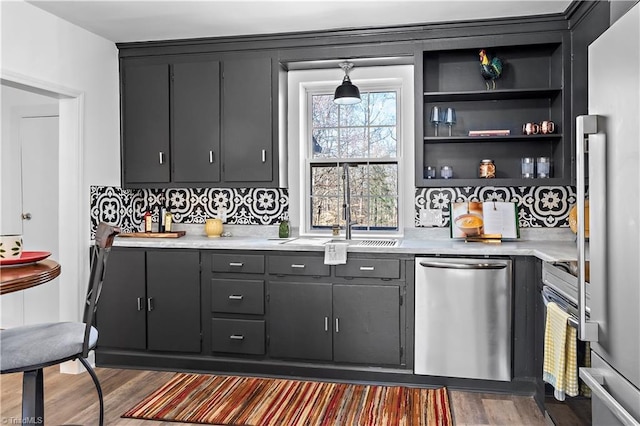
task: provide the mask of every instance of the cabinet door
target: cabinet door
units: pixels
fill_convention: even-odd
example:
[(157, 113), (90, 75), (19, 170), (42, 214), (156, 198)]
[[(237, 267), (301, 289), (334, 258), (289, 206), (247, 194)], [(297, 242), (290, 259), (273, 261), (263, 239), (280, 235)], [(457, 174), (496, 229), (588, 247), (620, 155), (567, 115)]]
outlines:
[(226, 59), (223, 64), (223, 120), (224, 180), (228, 182), (271, 182), (273, 178), (272, 168), (274, 159), (272, 127), (272, 75), (270, 58)]
[(132, 349), (146, 349), (146, 320), (145, 297), (145, 251), (111, 249), (109, 256), (102, 289), (100, 295), (96, 317), (96, 324), (99, 332), (98, 347), (106, 347)]
[(176, 250), (147, 251), (147, 296), (148, 300), (147, 325), (148, 350), (186, 352), (201, 352), (200, 325), (200, 274), (199, 255), (198, 251)]
[(323, 283), (269, 282), (269, 353), (271, 357), (292, 358), (315, 360), (332, 360), (331, 303), (332, 285)]
[(374, 364), (389, 364), (396, 365), (400, 364), (400, 286), (356, 285), (340, 285), (336, 284), (333, 288), (334, 336), (334, 362), (344, 362)]
[(136, 65), (124, 65), (122, 92), (123, 140), (123, 155), (124, 159), (123, 174), (125, 184), (148, 183), (163, 183), (170, 181), (169, 99), (169, 64)]
[(173, 182), (181, 183), (198, 182), (220, 182), (220, 65), (218, 61), (177, 63), (172, 66), (173, 88), (172, 97), (173, 113), (172, 142)]

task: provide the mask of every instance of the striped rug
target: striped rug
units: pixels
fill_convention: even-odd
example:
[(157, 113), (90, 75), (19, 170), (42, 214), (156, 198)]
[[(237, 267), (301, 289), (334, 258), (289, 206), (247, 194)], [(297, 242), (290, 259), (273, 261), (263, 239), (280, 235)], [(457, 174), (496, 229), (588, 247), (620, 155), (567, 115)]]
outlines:
[(330, 383), (247, 377), (223, 376), (177, 373), (172, 379), (121, 416), (130, 418), (221, 425), (248, 426), (330, 426), (341, 425), (384, 426), (453, 425), (446, 388), (427, 389)]

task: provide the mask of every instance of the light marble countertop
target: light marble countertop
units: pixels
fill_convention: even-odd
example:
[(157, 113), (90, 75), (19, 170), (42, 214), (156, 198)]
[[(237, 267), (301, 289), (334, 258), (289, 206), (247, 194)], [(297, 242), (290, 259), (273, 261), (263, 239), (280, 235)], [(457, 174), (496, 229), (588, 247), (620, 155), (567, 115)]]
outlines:
[[(543, 236), (523, 233), (522, 238), (515, 241), (504, 241), (500, 243), (465, 242), (448, 238), (448, 234), (440, 229), (432, 232), (417, 232), (407, 233), (403, 238), (396, 238), (400, 243), (395, 247), (370, 247), (348, 246), (348, 253), (383, 253), (413, 255), (458, 255), (481, 256), (534, 256), (544, 261), (568, 261), (576, 259), (576, 244), (570, 233), (547, 233), (548, 239)], [(242, 232), (234, 232), (231, 237), (209, 238), (199, 229), (191, 228), (184, 237), (176, 238), (143, 238), (117, 237), (114, 246), (123, 247), (156, 248), (246, 250), (283, 251), (324, 251), (324, 244), (330, 237), (305, 237), (298, 239), (277, 239), (277, 231), (259, 232), (252, 232), (253, 235), (242, 235)]]

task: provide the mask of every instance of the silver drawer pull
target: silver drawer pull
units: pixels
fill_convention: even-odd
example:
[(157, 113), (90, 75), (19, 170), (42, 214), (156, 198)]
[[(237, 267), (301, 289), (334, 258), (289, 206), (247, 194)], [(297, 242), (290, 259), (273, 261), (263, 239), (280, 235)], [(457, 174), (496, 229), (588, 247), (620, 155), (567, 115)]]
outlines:
[(328, 332), (329, 328), (329, 319), (326, 315), (324, 318), (324, 331), (327, 332)]
[(239, 335), (233, 334), (235, 335), (230, 335), (229, 339), (230, 338), (232, 340), (244, 340), (244, 336), (243, 335)]
[(339, 333), (339, 318), (335, 318), (335, 332), (338, 333)]
[(214, 154), (212, 150), (210, 150), (209, 153), (209, 163), (212, 164), (214, 163)]
[(164, 164), (164, 152), (160, 151), (159, 154), (159, 164)]
[(266, 161), (266, 150), (264, 149), (262, 150), (261, 151), (261, 159), (262, 163), (265, 163)]
[(303, 269), (305, 268), (305, 264), (293, 264), (292, 263), (291, 268)]
[(243, 299), (243, 295), (230, 295), (227, 297), (231, 300), (241, 300)]
[(231, 267), (241, 267), (245, 264), (242, 262), (230, 262), (229, 265)]
[(138, 297), (137, 300), (137, 309), (138, 311), (142, 311), (144, 308), (144, 304), (143, 299), (142, 297)]
[(613, 413), (622, 424), (627, 425), (636, 426), (640, 424), (633, 417), (604, 387), (604, 378), (598, 370), (593, 368), (579, 368), (579, 376), (591, 390), (594, 397), (596, 397)]
[(360, 269), (360, 271), (374, 271), (375, 267), (373, 266), (362, 266), (358, 269)]

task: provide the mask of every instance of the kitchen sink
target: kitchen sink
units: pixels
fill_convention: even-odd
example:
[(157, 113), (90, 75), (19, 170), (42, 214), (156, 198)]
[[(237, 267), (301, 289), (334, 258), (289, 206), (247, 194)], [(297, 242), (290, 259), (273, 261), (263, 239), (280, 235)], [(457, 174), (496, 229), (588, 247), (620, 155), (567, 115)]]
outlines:
[(397, 247), (399, 242), (398, 240), (394, 239), (354, 239), (350, 240), (340, 239), (322, 238), (301, 237), (286, 241), (280, 244), (291, 245), (305, 245), (322, 246), (328, 243), (347, 243), (351, 246), (358, 247)]
[(350, 240), (349, 243), (351, 246), (364, 247), (398, 247), (398, 240), (392, 239), (364, 239), (362, 240)]

